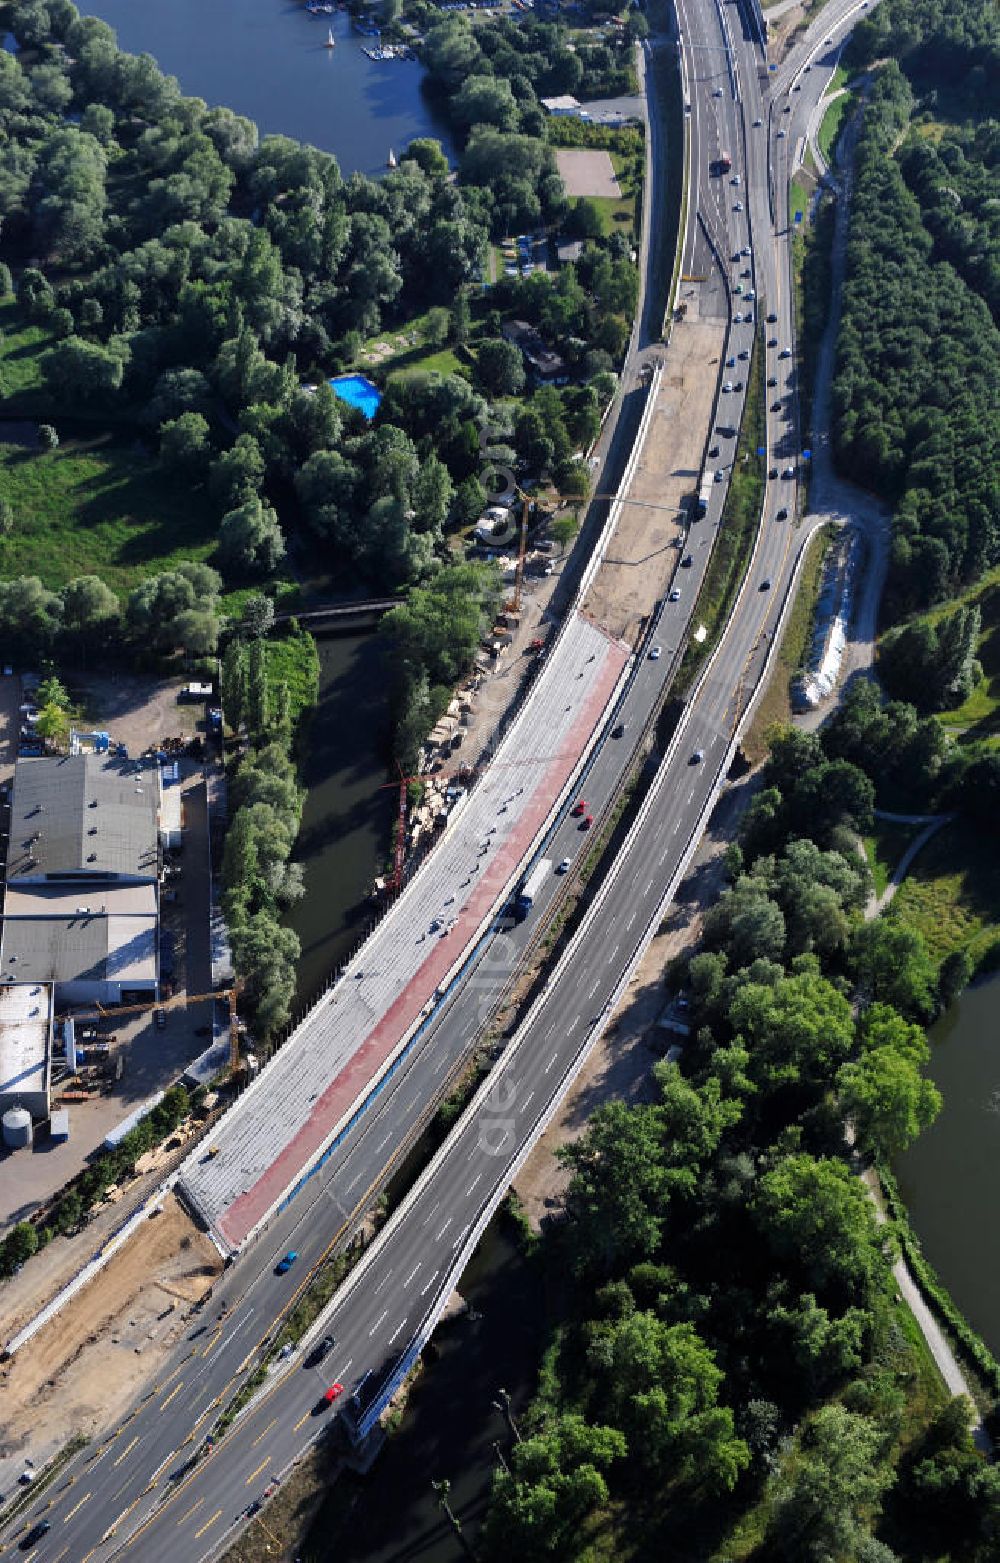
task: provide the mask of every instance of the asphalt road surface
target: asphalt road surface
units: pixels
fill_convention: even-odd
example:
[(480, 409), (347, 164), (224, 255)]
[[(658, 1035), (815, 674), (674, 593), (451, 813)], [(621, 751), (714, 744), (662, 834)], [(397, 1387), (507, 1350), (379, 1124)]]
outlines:
[[(260, 1340), (381, 1177), (388, 1147), (400, 1145), (460, 1056), (533, 932), (533, 922), (558, 887), (551, 875), (530, 918), (495, 933), (468, 979), (456, 988), (383, 1104), (370, 1112), (354, 1136), (223, 1277), (161, 1382), (102, 1445), (75, 1457), (0, 1548), (8, 1556), (37, 1519), (48, 1519), (52, 1529), (22, 1556), (57, 1563), (126, 1554), (144, 1560), (209, 1558), (266, 1487), (338, 1411), (321, 1398), (334, 1381), (351, 1390), (370, 1372), (375, 1383), (420, 1329), (466, 1238), (536, 1128), (601, 1015), (701, 816), (741, 712), (756, 682), (792, 562), (799, 464), (794, 357), (778, 356), (792, 341), (787, 218), (788, 145), (802, 135), (837, 52), (824, 39), (842, 37), (857, 6), (832, 0), (778, 77), (772, 114), (762, 94), (761, 63), (733, 5), (723, 7), (733, 42), (734, 98), (716, 0), (684, 0), (679, 7), (690, 87), (693, 191), (685, 261), (697, 264), (695, 245), (708, 243), (722, 258), (732, 286), (750, 263), (757, 313), (779, 317), (764, 332), (778, 344), (767, 351), (768, 403), (768, 465), (794, 466), (796, 476), (769, 481), (762, 529), (749, 577), (708, 675), (686, 711), (673, 763), (631, 848), (620, 855), (590, 928), (562, 965), (521, 1047), (507, 1055), (495, 1092), (455, 1133), (329, 1323), (338, 1343), (319, 1368), (294, 1360), (224, 1441), (186, 1470)], [(708, 550), (697, 549), (680, 602), (666, 605), (581, 788), (595, 817), (614, 790), (632, 743), (662, 692), (664, 674), (682, 640)], [(551, 860), (576, 859), (587, 842), (577, 820), (567, 812), (544, 849)], [(692, 543), (717, 526), (726, 483), (719, 483), (707, 519), (692, 526)], [(751, 341), (754, 326), (733, 325), (729, 357)], [(768, 155), (772, 157), (777, 224), (769, 222)], [(301, 1256), (285, 1277), (273, 1272), (288, 1247)], [(733, 160), (727, 176), (710, 173), (710, 164), (724, 150)], [(719, 420), (737, 421), (723, 406), (736, 392), (721, 395)], [(610, 734), (624, 720), (625, 738)]]

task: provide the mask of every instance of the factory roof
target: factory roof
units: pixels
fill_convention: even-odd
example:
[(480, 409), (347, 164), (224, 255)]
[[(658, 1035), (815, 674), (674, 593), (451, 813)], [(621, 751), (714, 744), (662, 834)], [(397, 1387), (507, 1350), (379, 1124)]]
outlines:
[(8, 1105), (20, 1096), (47, 1092), (49, 1080), (53, 999), (51, 987), (43, 983), (17, 981), (10, 983), (0, 983), (0, 1104)]
[(106, 755), (85, 754), (74, 756), (19, 759), (15, 770), (7, 883), (73, 877), (154, 880), (157, 873), (157, 778), (133, 770)]

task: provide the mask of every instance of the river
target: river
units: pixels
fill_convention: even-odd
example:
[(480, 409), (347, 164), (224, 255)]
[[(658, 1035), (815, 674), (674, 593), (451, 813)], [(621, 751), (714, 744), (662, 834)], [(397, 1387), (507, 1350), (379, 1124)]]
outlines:
[[(284, 0), (104, 0), (81, 0), (81, 9), (106, 21), (116, 30), (120, 47), (132, 53), (150, 53), (165, 72), (177, 76), (183, 91), (214, 105), (225, 105), (255, 121), (262, 134), (277, 133), (303, 140), (335, 154), (344, 173), (378, 174), (385, 169), (390, 148), (398, 152), (417, 136), (437, 136), (451, 157), (454, 150), (446, 125), (434, 114), (421, 89), (424, 68), (415, 61), (371, 62), (361, 51), (375, 41), (353, 32), (347, 12), (315, 17)], [(323, 46), (331, 26), (336, 46), (331, 51)]]
[(342, 963), (365, 932), (372, 915), (371, 888), (388, 848), (396, 791), (384, 787), (387, 714), (380, 646), (374, 634), (354, 634), (316, 638), (320, 664), (319, 701), (309, 718), (302, 748), (302, 780), (308, 792), (295, 857), (304, 864), (306, 893), (287, 920), (303, 944), (298, 971), (298, 997), (303, 1002), (318, 993), (336, 966)]
[(967, 989), (930, 1032), (932, 1055), (928, 1072), (943, 1094), (944, 1104), (937, 1120), (900, 1159), (896, 1169), (901, 1190), (924, 1252), (960, 1309), (996, 1355), (1000, 1356), (1000, 1253), (995, 1183), (1000, 1160), (1000, 1051), (997, 1022), (1000, 999), (1000, 976), (994, 976)]

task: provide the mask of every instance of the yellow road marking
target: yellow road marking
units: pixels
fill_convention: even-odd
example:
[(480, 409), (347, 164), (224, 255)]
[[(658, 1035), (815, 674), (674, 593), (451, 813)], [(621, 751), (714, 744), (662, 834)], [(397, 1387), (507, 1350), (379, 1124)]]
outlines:
[(65, 1558), (69, 1551), (68, 1545), (56, 1558), (52, 1563), (61, 1563), (61, 1560)]
[(160, 1409), (161, 1413), (181, 1391), (184, 1381), (180, 1381), (176, 1386), (161, 1404)]
[(249, 1486), (264, 1470), (271, 1460), (271, 1456), (267, 1456), (264, 1460), (246, 1479), (245, 1484)]
[(278, 1419), (275, 1415), (260, 1434), (252, 1442), (251, 1447), (255, 1447), (264, 1438), (267, 1433), (276, 1423)]
[(199, 1530), (194, 1533), (196, 1539), (200, 1538), (221, 1516), (223, 1511), (220, 1507), (215, 1513)]
[(76, 1513), (81, 1508), (89, 1501), (91, 1495), (88, 1491), (79, 1501), (69, 1513), (65, 1517), (63, 1523), (66, 1524)]
[(201, 1497), (193, 1504), (177, 1522), (178, 1527), (183, 1523), (205, 1502), (204, 1497)]
[(222, 1333), (222, 1326), (219, 1326), (215, 1334), (206, 1345), (201, 1354), (205, 1358), (215, 1347), (218, 1343)]
[(113, 1463), (113, 1467), (116, 1467), (125, 1460), (130, 1452), (139, 1442), (139, 1436), (137, 1435), (121, 1454)]
[(293, 1427), (293, 1431), (298, 1431), (312, 1415), (312, 1410), (307, 1411)]

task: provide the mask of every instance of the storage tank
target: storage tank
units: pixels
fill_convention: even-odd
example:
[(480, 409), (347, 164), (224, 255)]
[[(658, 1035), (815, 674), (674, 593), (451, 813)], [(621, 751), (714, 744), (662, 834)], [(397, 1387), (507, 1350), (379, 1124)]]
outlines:
[(23, 1107), (16, 1106), (7, 1110), (2, 1116), (2, 1137), (4, 1145), (12, 1149), (29, 1147), (32, 1143), (32, 1121), (30, 1113)]

